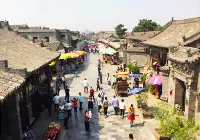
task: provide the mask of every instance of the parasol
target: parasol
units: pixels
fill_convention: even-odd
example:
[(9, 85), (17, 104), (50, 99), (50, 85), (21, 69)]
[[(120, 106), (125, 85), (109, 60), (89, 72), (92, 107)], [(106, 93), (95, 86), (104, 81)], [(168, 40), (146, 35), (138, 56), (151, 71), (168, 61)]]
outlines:
[(156, 75), (152, 77), (148, 80), (148, 82), (149, 84), (154, 85), (161, 85), (163, 81), (163, 76), (160, 76)]
[(141, 75), (139, 74), (129, 74), (129, 76), (134, 77), (141, 77)]
[(145, 90), (145, 88), (136, 88), (132, 89), (132, 90), (128, 92), (128, 95), (135, 94)]

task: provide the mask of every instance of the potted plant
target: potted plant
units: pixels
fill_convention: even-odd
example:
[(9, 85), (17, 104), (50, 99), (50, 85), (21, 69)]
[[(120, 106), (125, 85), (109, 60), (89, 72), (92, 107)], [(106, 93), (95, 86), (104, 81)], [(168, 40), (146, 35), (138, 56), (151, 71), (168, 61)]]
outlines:
[(129, 69), (129, 73), (140, 74), (140, 68), (132, 64), (130, 64), (127, 66)]
[(155, 136), (157, 140), (171, 140), (169, 139), (176, 140), (195, 140), (195, 138), (194, 134), (199, 130), (199, 126), (197, 125), (196, 124), (194, 120), (189, 120), (185, 119), (181, 114), (180, 116), (180, 112), (173, 108), (168, 106), (167, 104), (159, 104), (159, 105), (152, 107), (152, 112), (154, 117), (160, 121), (160, 125), (158, 129), (154, 129), (153, 131)]
[(142, 100), (141, 94), (140, 96), (139, 93), (136, 97), (137, 103), (137, 107), (140, 108), (141, 108)]

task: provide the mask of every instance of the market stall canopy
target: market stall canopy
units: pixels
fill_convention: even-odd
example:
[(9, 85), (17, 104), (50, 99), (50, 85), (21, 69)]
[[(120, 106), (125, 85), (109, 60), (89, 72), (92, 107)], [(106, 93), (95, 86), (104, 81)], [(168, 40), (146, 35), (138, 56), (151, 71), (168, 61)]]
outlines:
[(102, 54), (106, 54), (106, 48), (101, 47), (100, 49), (99, 47), (99, 53)]
[(106, 54), (112, 55), (118, 52), (113, 49), (109, 47), (109, 48), (106, 49)]
[(141, 75), (139, 74), (129, 74), (129, 76), (134, 77), (141, 77)]
[(145, 88), (136, 88), (132, 89), (132, 90), (128, 92), (128, 95), (135, 94), (145, 90)]
[(67, 54), (63, 54), (58, 58), (61, 59), (65, 59), (63, 60), (71, 58), (75, 58), (79, 55), (77, 55), (73, 53), (65, 53)]
[(76, 51), (79, 53), (83, 55), (87, 53), (84, 51)]
[(124, 78), (128, 77), (128, 72), (119, 72), (118, 74), (117, 72), (117, 77), (120, 78)]

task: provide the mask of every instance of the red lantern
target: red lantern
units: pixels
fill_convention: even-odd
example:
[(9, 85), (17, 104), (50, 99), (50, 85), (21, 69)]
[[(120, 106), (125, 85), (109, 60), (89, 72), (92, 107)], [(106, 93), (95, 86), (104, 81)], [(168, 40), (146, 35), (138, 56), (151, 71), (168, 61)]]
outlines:
[(113, 55), (116, 59), (117, 55), (116, 54)]

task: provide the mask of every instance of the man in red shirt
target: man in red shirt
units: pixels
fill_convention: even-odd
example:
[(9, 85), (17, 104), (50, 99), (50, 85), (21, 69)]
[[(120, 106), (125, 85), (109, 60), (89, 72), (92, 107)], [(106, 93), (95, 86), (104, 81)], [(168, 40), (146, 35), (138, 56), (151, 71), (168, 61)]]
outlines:
[(94, 102), (95, 102), (94, 94), (94, 90), (91, 86), (90, 91), (90, 97), (93, 98)]
[(73, 98), (73, 105), (75, 117), (76, 115), (77, 117), (77, 113), (78, 101), (76, 98)]

